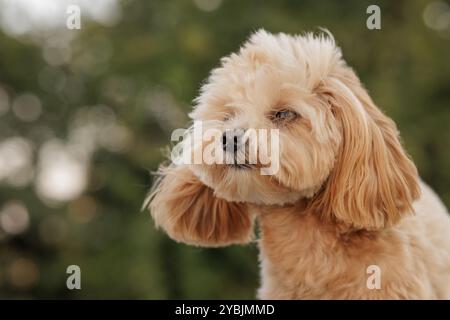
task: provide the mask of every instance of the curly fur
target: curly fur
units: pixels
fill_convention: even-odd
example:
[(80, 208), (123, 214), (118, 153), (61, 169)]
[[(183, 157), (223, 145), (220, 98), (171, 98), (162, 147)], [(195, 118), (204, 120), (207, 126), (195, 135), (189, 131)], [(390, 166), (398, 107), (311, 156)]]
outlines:
[[(222, 59), (221, 66), (213, 70), (196, 101), (192, 119), (208, 122), (221, 131), (231, 128), (277, 128), (280, 132), (280, 169), (274, 176), (264, 176), (254, 169), (239, 170), (230, 166), (217, 164), (173, 165), (161, 168), (161, 175), (148, 198), (150, 211), (157, 225), (165, 230), (173, 239), (195, 245), (216, 246), (249, 243), (253, 238), (254, 220), (260, 221), (261, 237), (259, 241), (262, 281), (257, 297), (266, 299), (450, 299), (450, 219), (446, 209), (437, 196), (420, 180), (415, 166), (402, 147), (395, 123), (377, 108), (353, 71), (345, 62), (331, 34), (292, 36), (284, 34), (273, 35), (261, 30), (252, 35), (240, 51)], [(301, 116), (294, 121), (282, 124), (270, 122), (269, 113), (287, 106)], [(373, 290), (366, 287), (368, 265), (379, 265), (381, 272), (381, 288)]]

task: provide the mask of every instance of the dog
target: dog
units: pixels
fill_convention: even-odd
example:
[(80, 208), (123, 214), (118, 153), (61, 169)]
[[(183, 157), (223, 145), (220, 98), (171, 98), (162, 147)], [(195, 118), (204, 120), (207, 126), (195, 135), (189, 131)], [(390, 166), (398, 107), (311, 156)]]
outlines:
[[(195, 121), (203, 121), (221, 133), (227, 130), (257, 128), (277, 130), (279, 137), (279, 170), (272, 175), (261, 175), (260, 164), (238, 164), (172, 163), (161, 167), (146, 204), (157, 226), (163, 229), (174, 240), (197, 246), (218, 247), (236, 244), (248, 244), (254, 240), (255, 221), (259, 221), (260, 237), (257, 241), (260, 249), (261, 285), (256, 296), (261, 299), (450, 299), (450, 219), (446, 208), (438, 197), (419, 177), (416, 167), (402, 146), (395, 123), (375, 105), (355, 73), (343, 59), (341, 51), (328, 31), (298, 35), (273, 34), (260, 30), (251, 35), (239, 51), (224, 58), (202, 87), (190, 117)], [(233, 136), (231, 144), (235, 150), (243, 147), (239, 136)], [(225, 138), (218, 142), (224, 148), (230, 141)], [(370, 283), (375, 275), (378, 282)]]

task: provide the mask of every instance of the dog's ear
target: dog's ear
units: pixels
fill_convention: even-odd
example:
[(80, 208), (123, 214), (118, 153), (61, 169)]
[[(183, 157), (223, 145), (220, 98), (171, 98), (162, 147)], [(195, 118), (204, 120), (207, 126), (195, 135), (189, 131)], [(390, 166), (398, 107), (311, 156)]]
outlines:
[(160, 176), (154, 187), (148, 199), (150, 210), (156, 225), (163, 228), (172, 239), (194, 245), (207, 246), (223, 246), (233, 244), (241, 244), (248, 243), (253, 237), (253, 227), (254, 217), (245, 203), (228, 202), (215, 196), (213, 190), (202, 183), (192, 172), (188, 166), (171, 166), (160, 169)]
[(333, 218), (348, 224), (356, 228), (369, 229), (376, 229), (395, 224), (404, 215), (413, 213), (412, 202), (419, 196), (418, 175), (416, 167), (404, 151), (399, 140), (399, 134), (394, 122), (386, 116), (376, 107), (356, 76), (353, 71), (349, 70), (339, 75), (326, 80), (320, 90), (320, 94), (327, 98), (334, 114), (341, 126), (342, 136), (341, 147), (338, 154), (334, 168), (322, 189), (311, 201), (311, 207), (329, 218)]

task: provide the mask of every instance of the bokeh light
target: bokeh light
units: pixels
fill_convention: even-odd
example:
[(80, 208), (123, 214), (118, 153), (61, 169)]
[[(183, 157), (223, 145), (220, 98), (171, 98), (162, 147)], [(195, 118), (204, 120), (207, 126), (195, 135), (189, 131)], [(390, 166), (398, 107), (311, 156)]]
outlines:
[(35, 285), (38, 280), (39, 276), (39, 271), (37, 265), (31, 259), (25, 258), (18, 258), (10, 265), (9, 269), (10, 281), (12, 285), (18, 289), (27, 289)]
[(46, 30), (64, 26), (67, 17), (66, 8), (70, 5), (78, 5), (86, 15), (89, 18), (106, 26), (111, 26), (117, 23), (121, 17), (121, 10), (116, 0), (98, 0), (94, 1), (84, 0), (60, 0), (56, 1), (52, 0), (0, 0), (0, 25), (7, 34), (14, 36), (32, 32), (41, 32)]
[(88, 170), (86, 160), (77, 156), (70, 148), (60, 141), (52, 140), (44, 144), (40, 151), (39, 158), (39, 163), (36, 181), (36, 187), (38, 195), (45, 201), (53, 201), (57, 202), (70, 200), (80, 195), (86, 187)]
[(0, 226), (3, 231), (8, 234), (13, 235), (17, 235), (27, 230), (29, 223), (29, 214), (27, 209), (24, 204), (18, 201), (10, 201), (3, 206), (0, 210)]
[(195, 3), (198, 8), (204, 11), (208, 12), (213, 11), (218, 9), (222, 3), (222, 0), (194, 0)]
[(11, 185), (18, 187), (25, 186), (31, 182), (34, 172), (32, 163), (33, 159), (33, 148), (30, 141), (22, 137), (10, 137), (0, 142), (0, 182), (5, 181)]
[(42, 112), (42, 105), (39, 99), (35, 94), (25, 93), (15, 98), (12, 105), (12, 109), (17, 118), (25, 122), (32, 122), (38, 119)]

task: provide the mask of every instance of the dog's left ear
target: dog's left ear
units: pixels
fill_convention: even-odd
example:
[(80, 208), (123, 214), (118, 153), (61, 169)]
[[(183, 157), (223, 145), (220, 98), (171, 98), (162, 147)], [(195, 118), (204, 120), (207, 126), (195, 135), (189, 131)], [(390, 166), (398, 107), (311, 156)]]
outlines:
[(157, 226), (163, 228), (172, 239), (189, 244), (201, 246), (215, 247), (233, 244), (244, 244), (250, 242), (253, 237), (253, 225), (255, 217), (245, 203), (229, 202), (215, 196), (214, 191), (201, 182), (193, 173), (187, 165), (176, 166), (171, 164), (170, 166), (160, 168), (160, 176), (144, 206), (149, 208)]
[(412, 203), (420, 194), (417, 169), (405, 152), (399, 140), (399, 134), (394, 122), (386, 116), (376, 107), (357, 77), (350, 68), (325, 80), (324, 85), (320, 87), (320, 95), (327, 99), (337, 120), (341, 124), (342, 139), (341, 146), (334, 168), (322, 189), (311, 201), (311, 208), (329, 218), (333, 218), (359, 229), (377, 229), (392, 225), (399, 221), (404, 215), (413, 213)]

